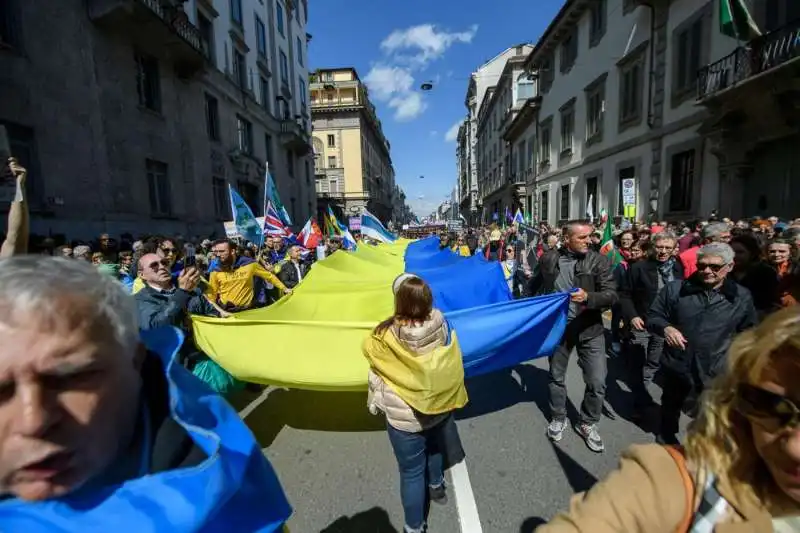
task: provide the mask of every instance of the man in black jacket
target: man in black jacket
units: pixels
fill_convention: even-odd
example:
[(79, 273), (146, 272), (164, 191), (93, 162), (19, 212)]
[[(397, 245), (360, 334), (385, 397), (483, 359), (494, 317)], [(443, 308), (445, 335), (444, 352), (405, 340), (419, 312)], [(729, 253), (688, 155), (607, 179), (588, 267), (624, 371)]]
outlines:
[(747, 289), (727, 278), (733, 267), (734, 253), (730, 246), (724, 243), (712, 243), (704, 246), (697, 253), (697, 272), (685, 280), (678, 280), (668, 284), (658, 294), (647, 315), (646, 324), (649, 331), (665, 338), (665, 345), (662, 361), (663, 386), (661, 426), (658, 441), (667, 444), (676, 444), (680, 416), (684, 403), (694, 392), (698, 396), (713, 378), (724, 369), (728, 349), (735, 334), (756, 325), (756, 313), (751, 295)]
[(664, 341), (662, 337), (647, 331), (645, 321), (649, 310), (659, 291), (668, 284), (674, 281), (683, 279), (683, 265), (673, 254), (678, 241), (673, 233), (662, 232), (652, 235), (649, 256), (646, 260), (633, 263), (628, 270), (619, 289), (620, 302), (625, 323), (630, 335), (630, 341), (626, 346), (626, 357), (630, 371), (630, 386), (634, 394), (634, 399), (637, 415), (641, 415), (641, 409), (652, 405), (652, 398), (648, 391), (648, 386), (652, 383), (660, 364)]
[(285, 286), (290, 289), (294, 289), (305, 277), (309, 267), (301, 261), (301, 248), (296, 245), (291, 245), (288, 250), (288, 259), (280, 262), (277, 271), (278, 277)]
[(597, 430), (605, 395), (605, 386), (607, 370), (602, 312), (618, 300), (610, 262), (606, 257), (590, 249), (590, 237), (593, 230), (592, 226), (584, 222), (572, 222), (565, 229), (564, 246), (557, 250), (551, 250), (541, 257), (531, 286), (533, 294), (543, 294), (561, 291), (572, 291), (569, 309), (568, 325), (559, 345), (550, 359), (549, 385), (551, 420), (547, 430), (548, 437), (555, 442), (561, 441), (567, 425), (566, 409), (567, 395), (565, 380), (567, 367), (573, 347), (577, 350), (586, 387), (581, 408), (581, 419), (575, 426), (575, 430), (585, 441), (590, 450), (598, 453), (604, 451), (604, 443)]

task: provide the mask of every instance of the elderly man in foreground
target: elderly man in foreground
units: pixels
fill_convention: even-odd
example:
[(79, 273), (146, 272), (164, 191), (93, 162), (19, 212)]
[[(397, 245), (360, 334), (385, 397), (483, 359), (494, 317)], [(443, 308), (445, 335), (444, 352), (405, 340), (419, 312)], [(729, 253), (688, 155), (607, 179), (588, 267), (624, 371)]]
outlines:
[(88, 263), (44, 256), (23, 256), (0, 260), (0, 333), (5, 341), (0, 345), (0, 528), (4, 531), (109, 531), (123, 523), (125, 531), (280, 531), (291, 511), (275, 475), (253, 437), (232, 408), (174, 361), (183, 339), (179, 330), (169, 327), (144, 332), (140, 341), (135, 302), (115, 280), (102, 275)]

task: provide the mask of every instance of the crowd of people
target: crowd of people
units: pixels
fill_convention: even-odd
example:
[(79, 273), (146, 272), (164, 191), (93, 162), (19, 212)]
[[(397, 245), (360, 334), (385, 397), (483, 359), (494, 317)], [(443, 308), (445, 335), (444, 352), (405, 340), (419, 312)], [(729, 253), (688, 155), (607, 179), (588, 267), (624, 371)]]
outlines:
[[(331, 239), (318, 254), (276, 237), (260, 247), (234, 241), (100, 235), (96, 242), (67, 244), (44, 240), (29, 248), (27, 207), (24, 196), (25, 169), (12, 159), (6, 167), (22, 192), (10, 206), (7, 234), (0, 251), (0, 325), (5, 341), (0, 347), (0, 529), (12, 531), (90, 531), (124, 522), (137, 531), (281, 531), (292, 512), (272, 470), (251, 433), (219, 394), (243, 386), (196, 348), (192, 340), (191, 314), (223, 317), (274, 303), (298, 287), (317, 258), (336, 252), (341, 243)], [(652, 423), (656, 443), (634, 446), (622, 456), (621, 466), (539, 530), (543, 532), (797, 532), (800, 528), (800, 222), (762, 219), (734, 221), (712, 218), (693, 224), (621, 224), (611, 232), (588, 221), (571, 221), (556, 229), (545, 225), (477, 228), (439, 236), (442, 250), (499, 262), (510, 295), (517, 298), (568, 292), (567, 326), (549, 362), (549, 440), (559, 443), (570, 424), (592, 452), (605, 451), (600, 425), (605, 399), (608, 356), (625, 359), (638, 420)], [(425, 532), (427, 503), (448, 500), (443, 470), (464, 457), (453, 414), (468, 402), (457, 336), (435, 304), (432, 291), (423, 278), (406, 272), (393, 281), (394, 313), (375, 327), (362, 346), (369, 366), (367, 409), (386, 416), (388, 439), (399, 466), (406, 533)], [(566, 370), (573, 352), (577, 354), (586, 387), (577, 420), (567, 420)], [(682, 412), (694, 419), (683, 437), (678, 425)], [(217, 392), (202, 387), (182, 369), (187, 368)], [(663, 391), (658, 405), (655, 384)]]

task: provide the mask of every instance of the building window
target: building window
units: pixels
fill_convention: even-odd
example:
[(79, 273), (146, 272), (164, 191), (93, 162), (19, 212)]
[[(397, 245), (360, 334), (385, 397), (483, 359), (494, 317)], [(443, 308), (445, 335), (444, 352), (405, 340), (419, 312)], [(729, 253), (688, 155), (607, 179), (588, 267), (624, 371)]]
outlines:
[(265, 134), (264, 141), (265, 139), (265, 160), (269, 163), (272, 159), (272, 136), (269, 134)]
[(237, 49), (233, 49), (233, 75), (235, 83), (243, 90), (247, 88), (246, 77), (247, 72), (246, 67), (245, 56)]
[(571, 104), (561, 109), (560, 120), (560, 152), (561, 156), (567, 156), (572, 155), (574, 143), (574, 121), (575, 117), (574, 110), (574, 105)]
[(219, 218), (227, 218), (228, 214), (228, 193), (226, 183), (224, 179), (220, 177), (212, 177), (212, 190), (214, 205), (214, 209), (215, 215)]
[(694, 149), (674, 154), (671, 159), (671, 165), (669, 203), (669, 210), (682, 212), (691, 210), (691, 202), (695, 169), (695, 151)]
[(262, 106), (269, 112), (270, 111), (269, 90), (269, 83), (267, 77), (260, 76), (260, 97)]
[(328, 134), (327, 137), (327, 146), (331, 148), (335, 148), (336, 145), (335, 140), (335, 136), (332, 134)]
[(635, 179), (636, 175), (636, 171), (635, 167), (624, 167), (619, 170), (618, 175), (618, 196), (617, 213), (620, 217), (624, 215), (624, 204), (623, 191), (624, 189), (623, 184), (625, 180)]
[(620, 93), (619, 97), (620, 105), (620, 113), (619, 118), (620, 126), (624, 127), (638, 124), (642, 117), (642, 112), (644, 80), (644, 66), (642, 58), (638, 58), (620, 68)]
[(587, 144), (591, 144), (602, 141), (603, 135), (605, 100), (605, 74), (602, 79), (595, 82), (586, 90), (586, 107), (587, 111), (586, 126), (586, 136)]
[(586, 208), (587, 218), (590, 212), (596, 219), (599, 215), (598, 210), (598, 176), (591, 176), (586, 179)]
[(261, 197), (259, 193), (259, 187), (256, 185), (246, 181), (237, 181), (237, 189), (240, 195), (247, 205), (250, 206), (254, 213), (256, 212), (255, 207), (261, 205), (263, 205), (261, 201)]
[(214, 33), (213, 22), (203, 15), (202, 13), (198, 12), (197, 14), (198, 28), (200, 36), (203, 53), (208, 61), (215, 66), (216, 62), (214, 43)]
[(607, 9), (606, 0), (596, 0), (590, 10), (590, 47), (594, 47), (600, 42), (606, 31), (606, 27)]
[(552, 54), (548, 54), (542, 61), (538, 68), (540, 81), (541, 93), (546, 94), (552, 86), (554, 79), (554, 57)]
[(323, 81), (330, 82), (334, 81), (334, 77), (332, 72), (324, 72), (323, 75)]
[(253, 135), (252, 124), (248, 121), (240, 116), (237, 116), (237, 125), (238, 147), (241, 152), (252, 156), (253, 150)]
[(302, 108), (301, 111), (305, 111), (307, 107), (306, 90), (306, 85), (301, 76), (298, 80), (299, 82), (299, 86), (300, 100)]
[(295, 50), (297, 58), (298, 63), (301, 67), (304, 66), (303, 61), (303, 53), (302, 42), (299, 36), (296, 39), (296, 50)]
[(282, 6), (279, 0), (276, 3), (276, 22), (279, 33), (283, 36), (285, 36), (284, 23), (284, 11)]
[(578, 53), (578, 36), (577, 29), (573, 28), (572, 30), (565, 38), (562, 42), (560, 48), (560, 71), (564, 73), (570, 70), (575, 63)]
[(168, 167), (166, 163), (148, 159), (146, 161), (146, 170), (151, 213), (155, 215), (167, 216), (172, 214), (171, 194), (168, 176)]
[(219, 141), (220, 139), (219, 116), (218, 103), (217, 99), (207, 93), (205, 96), (205, 107), (206, 117), (207, 133), (209, 140), (215, 141)]
[(160, 77), (158, 60), (151, 56), (140, 53), (136, 53), (135, 58), (137, 73), (137, 89), (139, 105), (154, 111), (160, 112), (161, 108), (160, 89)]
[(702, 13), (685, 26), (676, 30), (673, 42), (673, 70), (672, 95), (673, 105), (677, 105), (694, 94), (697, 86), (697, 73), (703, 64), (703, 40), (705, 15)]
[(280, 49), (280, 63), (279, 67), (280, 69), (281, 81), (283, 84), (288, 86), (289, 82), (288, 67), (288, 59), (284, 51)]
[(526, 100), (535, 96), (535, 91), (534, 80), (530, 78), (527, 73), (521, 73), (517, 80), (517, 100)]
[(266, 29), (264, 24), (262, 20), (257, 16), (255, 16), (255, 27), (256, 37), (257, 51), (259, 56), (266, 58), (267, 54), (267, 50)]
[(295, 161), (293, 154), (291, 150), (286, 150), (286, 157), (288, 173), (291, 179), (293, 180), (295, 175), (294, 169)]
[(231, 18), (232, 22), (233, 22), (241, 27), (243, 22), (242, 4), (242, 0), (230, 0), (230, 4)]
[(550, 191), (543, 191), (539, 193), (539, 222), (546, 222), (550, 217)]
[(559, 213), (559, 220), (563, 221), (570, 219), (570, 184), (565, 184), (560, 187), (560, 195), (559, 200), (560, 204)]
[(540, 169), (543, 170), (549, 167), (552, 147), (551, 142), (552, 124), (552, 120), (548, 119), (540, 128), (539, 163)]

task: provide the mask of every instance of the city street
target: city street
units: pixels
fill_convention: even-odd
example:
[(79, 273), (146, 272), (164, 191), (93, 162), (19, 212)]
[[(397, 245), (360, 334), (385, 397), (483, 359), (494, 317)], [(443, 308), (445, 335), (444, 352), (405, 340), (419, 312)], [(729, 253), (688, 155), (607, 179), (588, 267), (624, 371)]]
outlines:
[[(620, 452), (633, 443), (651, 442), (653, 437), (626, 420), (631, 403), (627, 389), (611, 376), (618, 375), (617, 364), (610, 360), (608, 406), (616, 410), (615, 419), (604, 417), (599, 426), (607, 448), (605, 454), (593, 454), (571, 429), (556, 447), (546, 439), (547, 385), (546, 360), (542, 359), (516, 368), (468, 381), (470, 403), (458, 416), (458, 426), (467, 456), (468, 477), (474, 496), (474, 507), (462, 472), (450, 486), (447, 506), (433, 506), (430, 515), (430, 531), (449, 533), (478, 531), (476, 515), (484, 532), (528, 532), (566, 506), (572, 493), (586, 489), (616, 465)], [(403, 523), (397, 467), (383, 425), (383, 418), (368, 414), (365, 393), (326, 393), (269, 389), (242, 411), (279, 475), (295, 511), (289, 529), (301, 533), (324, 532), (401, 532)], [(571, 403), (578, 407), (584, 390), (580, 371), (574, 357), (567, 377)]]

